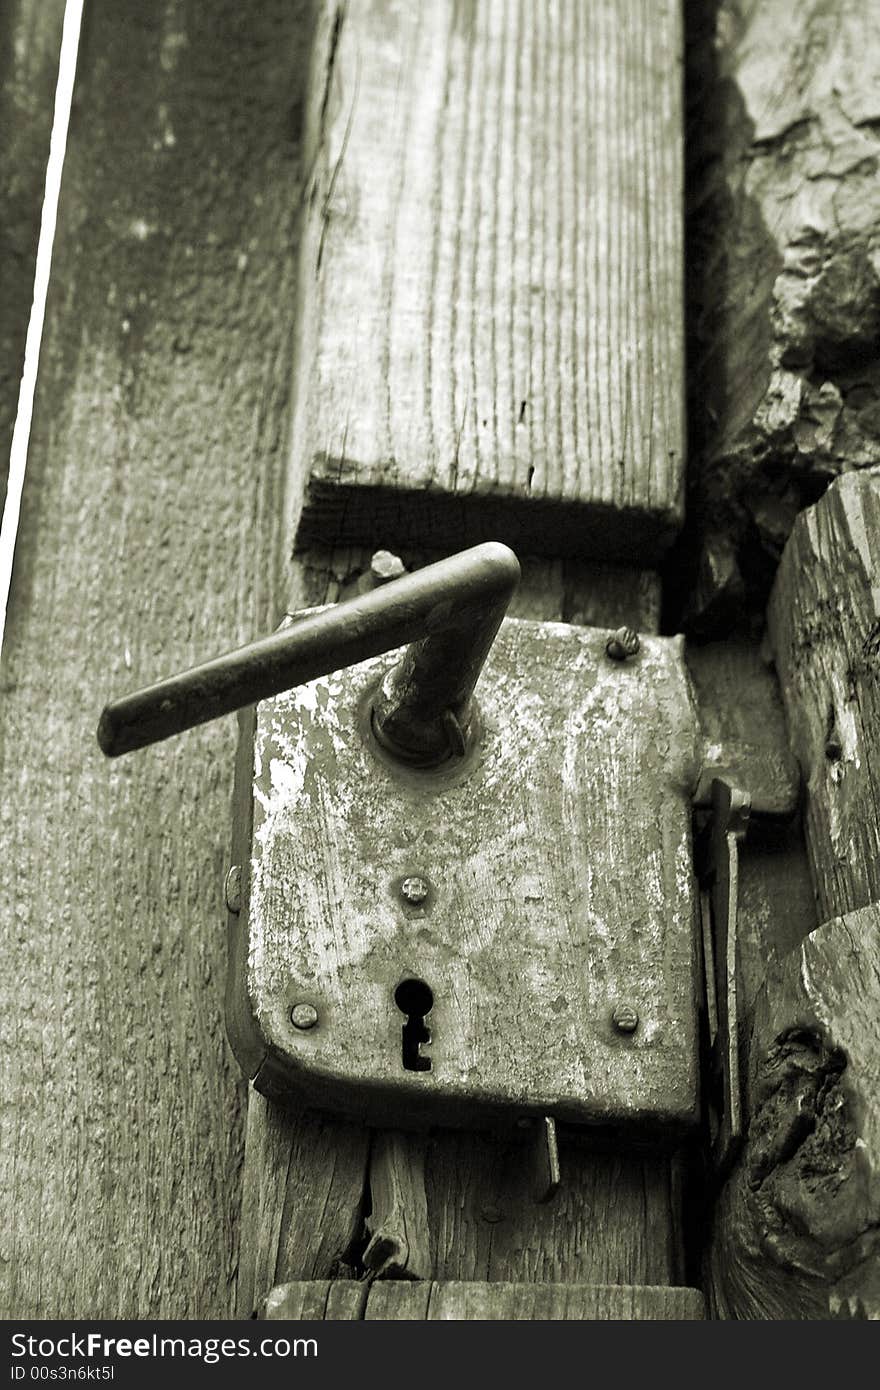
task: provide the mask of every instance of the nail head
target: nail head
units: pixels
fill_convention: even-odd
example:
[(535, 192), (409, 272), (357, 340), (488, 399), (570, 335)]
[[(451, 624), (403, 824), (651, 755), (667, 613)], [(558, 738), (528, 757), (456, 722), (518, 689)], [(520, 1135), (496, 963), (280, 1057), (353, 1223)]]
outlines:
[(298, 1030), (309, 1030), (318, 1023), (318, 1011), (312, 1004), (301, 1002), (292, 1006), (290, 1013), (291, 1021)]
[(623, 627), (617, 630), (608, 638), (605, 648), (606, 653), (612, 660), (623, 661), (630, 657), (635, 656), (640, 650), (640, 638), (637, 632), (631, 628)]
[(407, 876), (401, 884), (401, 894), (407, 903), (411, 905), (419, 905), (428, 897), (429, 886), (426, 880), (419, 876)]
[(615, 1005), (612, 1014), (612, 1021), (615, 1028), (619, 1033), (630, 1034), (636, 1030), (640, 1021), (638, 1012), (632, 1005), (625, 1003)]

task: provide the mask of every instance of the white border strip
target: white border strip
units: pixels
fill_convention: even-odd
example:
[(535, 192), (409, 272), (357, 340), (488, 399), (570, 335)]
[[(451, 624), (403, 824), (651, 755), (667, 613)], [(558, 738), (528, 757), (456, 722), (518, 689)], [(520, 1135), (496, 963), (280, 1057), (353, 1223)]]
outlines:
[(35, 270), (34, 289), (27, 335), (17, 411), (10, 451), (8, 485), (0, 532), (0, 656), (2, 649), (30, 435), (31, 423), (63, 166), (65, 157), (84, 0), (67, 0), (64, 17), (52, 130)]

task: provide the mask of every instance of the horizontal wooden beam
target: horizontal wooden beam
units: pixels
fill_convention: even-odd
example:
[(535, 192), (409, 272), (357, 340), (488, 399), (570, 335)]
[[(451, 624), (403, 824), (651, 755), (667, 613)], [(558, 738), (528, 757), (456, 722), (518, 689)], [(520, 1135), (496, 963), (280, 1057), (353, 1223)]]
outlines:
[(353, 0), (338, 10), (313, 66), (314, 160), (303, 254), (296, 457), (308, 483), (299, 534), (301, 543), (458, 547), (484, 538), (504, 539), (525, 551), (651, 561), (660, 555), (681, 524), (683, 497), (682, 383), (680, 19), (678, 3), (645, 0), (567, 0), (558, 6), (459, 5), (450, 0), (412, 7)]
[(697, 1289), (677, 1287), (543, 1283), (498, 1283), (446, 1281), (403, 1282), (395, 1280), (378, 1280), (371, 1285), (350, 1281), (295, 1282), (274, 1288), (260, 1310), (260, 1316), (269, 1320), (307, 1319), (428, 1320), (701, 1320), (705, 1317), (703, 1296)]

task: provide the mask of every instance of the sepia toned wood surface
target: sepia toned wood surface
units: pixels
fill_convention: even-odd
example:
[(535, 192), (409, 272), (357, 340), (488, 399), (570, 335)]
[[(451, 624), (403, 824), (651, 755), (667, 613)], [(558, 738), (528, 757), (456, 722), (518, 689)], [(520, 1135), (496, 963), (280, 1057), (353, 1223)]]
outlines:
[(373, 1283), (315, 1281), (289, 1283), (274, 1290), (259, 1315), (269, 1320), (312, 1318), (322, 1320), (346, 1318), (377, 1320), (617, 1320), (701, 1320), (705, 1316), (702, 1295), (696, 1290), (684, 1288), (636, 1287), (622, 1285), (485, 1283), (454, 1281), (426, 1281), (414, 1284), (385, 1281)]
[(0, 1307), (7, 1318), (222, 1317), (232, 1312), (239, 1217), (244, 1089), (222, 1033), (225, 951), (222, 901), (235, 739), (232, 720), (113, 766), (100, 757), (93, 732), (104, 699), (272, 627), (283, 602), (277, 581), (285, 487), (295, 229), (300, 196), (297, 110), (310, 46), (310, 9), (304, 5), (144, 5), (93, 0), (87, 7), (3, 664), (0, 752), (2, 772), (2, 1083), (0, 1087)]
[(471, 7), (444, 0), (425, 7), (353, 0), (337, 7), (326, 50), (317, 49), (312, 82), (324, 95), (317, 112), (308, 232), (301, 264), (297, 464), (308, 484), (299, 535), (301, 544), (369, 544), (392, 535), (397, 545), (456, 548), (483, 539), (503, 539), (523, 551), (654, 562), (683, 520), (680, 16), (675, 0), (623, 0), (517, 7), (498, 0)]
[(5, 496), (7, 473), (32, 296), (37, 245), (52, 123), (64, 8), (63, 0), (7, 0), (0, 10), (0, 250), (0, 514)]
[(880, 800), (877, 789), (880, 766), (880, 703), (877, 674), (880, 628), (880, 469), (838, 478), (818, 503), (799, 517), (783, 556), (769, 608), (770, 635), (784, 697), (793, 748), (803, 768), (806, 790), (805, 820), (820, 920), (880, 900)]

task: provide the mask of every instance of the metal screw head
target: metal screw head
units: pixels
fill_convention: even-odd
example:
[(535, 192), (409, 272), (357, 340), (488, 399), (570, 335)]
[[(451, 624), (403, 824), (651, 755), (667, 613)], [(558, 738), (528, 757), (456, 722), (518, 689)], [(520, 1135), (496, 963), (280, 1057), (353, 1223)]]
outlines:
[(425, 900), (429, 892), (429, 886), (426, 880), (419, 876), (408, 876), (402, 882), (400, 892), (406, 902), (412, 905), (419, 905)]
[(614, 632), (607, 640), (605, 648), (606, 653), (612, 660), (623, 661), (630, 657), (634, 656), (640, 651), (640, 639), (638, 633), (631, 628), (623, 627)]
[(639, 1014), (633, 1006), (627, 1003), (620, 1003), (614, 1006), (612, 1014), (612, 1023), (617, 1031), (624, 1034), (631, 1034), (636, 1030), (639, 1024)]
[(225, 899), (227, 908), (232, 914), (239, 914), (241, 906), (241, 866), (233, 865), (227, 872), (224, 888)]
[(379, 550), (372, 555), (370, 567), (370, 572), (375, 583), (381, 584), (401, 576), (406, 572), (402, 560), (397, 556), (386, 550)]
[(318, 1011), (311, 1003), (300, 1002), (293, 1005), (290, 1012), (290, 1016), (293, 1026), (300, 1030), (309, 1030), (318, 1023)]

